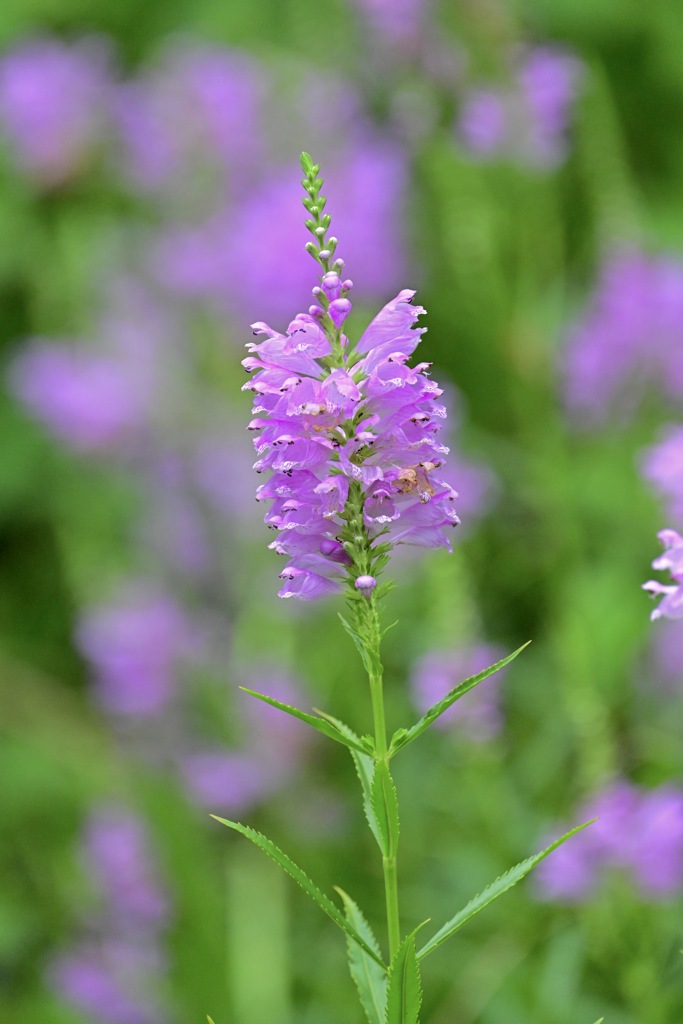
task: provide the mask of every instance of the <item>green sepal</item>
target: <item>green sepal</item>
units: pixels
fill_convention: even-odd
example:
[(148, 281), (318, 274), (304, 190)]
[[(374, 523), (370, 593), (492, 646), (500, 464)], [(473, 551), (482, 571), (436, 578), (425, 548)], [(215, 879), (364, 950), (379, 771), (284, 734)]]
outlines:
[(240, 687), (240, 689), (257, 699), (302, 721), (326, 736), (350, 748), (354, 747), (361, 752), (365, 752), (365, 748), (360, 741), (342, 733), (329, 717), (320, 712), (312, 715), (279, 701), (274, 698), (264, 695), (245, 687)]
[(380, 956), (361, 936), (334, 904), (282, 850), (273, 842), (262, 834), (248, 826), (214, 815), (210, 815), (218, 822), (242, 834), (258, 847), (287, 872), (326, 914), (375, 961), (386, 971), (387, 969)]
[(528, 645), (532, 641), (528, 641), (514, 652), (475, 675), (468, 678), (452, 690), (440, 701), (431, 707), (420, 720), (408, 729), (402, 728), (395, 732), (390, 744), (389, 755), (392, 756), (423, 733), (429, 726), (459, 699), (490, 676), (505, 666), (520, 654)]
[[(385, 1018), (387, 994), (387, 975), (365, 951), (347, 937), (347, 948), (350, 973), (358, 991), (360, 1001), (370, 1024), (385, 1024)], [(370, 926), (355, 901), (339, 887), (335, 887), (344, 904), (347, 920), (375, 951), (377, 955), (381, 957), (380, 947)]]
[(384, 857), (391, 857), (396, 855), (398, 845), (399, 829), (398, 803), (396, 790), (386, 761), (376, 761), (371, 786), (371, 804), (378, 827), (380, 839), (380, 848)]
[(492, 902), (520, 881), (538, 864), (562, 844), (592, 823), (589, 821), (573, 829), (562, 836), (541, 852), (519, 863), (497, 879), (476, 896), (438, 931), (417, 954), (419, 960), (434, 950)]
[(419, 964), (415, 947), (415, 936), (425, 922), (404, 939), (394, 957), (390, 966), (387, 996), (385, 1024), (418, 1024), (422, 995)]

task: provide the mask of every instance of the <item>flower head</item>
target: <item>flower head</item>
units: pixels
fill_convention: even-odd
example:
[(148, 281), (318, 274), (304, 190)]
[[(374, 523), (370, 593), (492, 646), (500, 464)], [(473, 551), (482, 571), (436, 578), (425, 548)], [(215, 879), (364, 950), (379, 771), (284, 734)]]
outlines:
[(323, 268), (322, 286), (314, 289), (316, 302), (309, 312), (297, 315), (283, 335), (261, 322), (251, 326), (261, 341), (248, 344), (250, 354), (242, 363), (253, 377), (244, 387), (256, 396), (250, 429), (256, 432), (257, 472), (270, 472), (269, 480), (257, 490), (257, 499), (272, 502), (264, 521), (279, 534), (270, 547), (288, 559), (279, 596), (309, 599), (340, 591), (342, 578), (376, 577), (394, 543), (451, 547), (446, 530), (459, 522), (454, 507), (456, 493), (437, 472), (449, 450), (437, 439), (446, 413), (438, 400), (442, 392), (428, 375), (429, 363), (408, 363), (425, 330), (414, 325), (424, 309), (412, 305), (414, 292), (405, 290), (383, 308), (354, 346), (342, 330), (351, 305), (348, 295), (351, 282), (342, 280), (343, 260), (333, 260), (337, 239), (324, 239), (331, 219), (322, 213), (326, 201), (318, 194), (322, 183), (312, 162), (303, 183), (310, 195), (304, 201), (311, 216), (306, 224), (315, 239), (306, 246)]

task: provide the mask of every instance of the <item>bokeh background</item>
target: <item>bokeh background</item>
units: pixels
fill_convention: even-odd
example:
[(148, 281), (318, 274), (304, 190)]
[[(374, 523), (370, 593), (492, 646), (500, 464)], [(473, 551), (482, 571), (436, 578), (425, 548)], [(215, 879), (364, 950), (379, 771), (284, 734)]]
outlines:
[(264, 856), (208, 818), (210, 810), (247, 821), (272, 835), (326, 889), (342, 884), (382, 930), (381, 874), (348, 754), (241, 695), (239, 684), (334, 713), (366, 732), (370, 712), (360, 663), (336, 619), (337, 603), (296, 604), (276, 599), (279, 565), (257, 504), (240, 359), (254, 319), (282, 328), (309, 303), (315, 268), (306, 256), (297, 154), (305, 147), (323, 165), (335, 233), (354, 287), (353, 331), (403, 287), (415, 287), (428, 313), (424, 351), (449, 399), (452, 478), (462, 497), (454, 555), (401, 553), (387, 617), (401, 620), (385, 641), (390, 724), (403, 724), (465, 676), (531, 638), (531, 648), (395, 762), (403, 812), (400, 871), (406, 924), (446, 917), (491, 879), (570, 825), (599, 813), (601, 821), (425, 962), (424, 1024), (648, 1024), (678, 1024), (683, 1018), (682, 906), (683, 882), (683, 623), (648, 621), (652, 605), (640, 588), (658, 551), (657, 529), (683, 526), (683, 25), (678, 0), (231, 0), (172, 0), (144, 5), (128, 0), (5, 0), (0, 15), (0, 336), (2, 347), (0, 498), (0, 1018), (4, 1024), (186, 1024), (213, 1016), (218, 1024), (349, 1024), (360, 1020), (340, 934)]

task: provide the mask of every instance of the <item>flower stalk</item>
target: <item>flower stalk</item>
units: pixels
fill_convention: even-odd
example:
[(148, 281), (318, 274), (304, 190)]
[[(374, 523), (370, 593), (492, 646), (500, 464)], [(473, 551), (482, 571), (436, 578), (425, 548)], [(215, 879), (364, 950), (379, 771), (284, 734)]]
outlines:
[(314, 238), (305, 247), (323, 270), (308, 312), (297, 315), (283, 335), (260, 321), (251, 327), (263, 340), (249, 343), (244, 368), (253, 376), (245, 387), (255, 395), (251, 429), (256, 433), (257, 471), (270, 473), (256, 497), (271, 503), (264, 522), (279, 534), (269, 547), (289, 560), (281, 573), (281, 597), (308, 600), (344, 593), (351, 619), (340, 618), (359, 653), (368, 676), (374, 735), (358, 736), (346, 724), (323, 712), (309, 713), (252, 690), (250, 695), (296, 718), (350, 749), (361, 784), (366, 817), (382, 856), (389, 957), (387, 963), (368, 921), (352, 898), (339, 888), (343, 913), (273, 841), (241, 823), (217, 819), (250, 840), (279, 864), (347, 936), (350, 968), (369, 1024), (418, 1024), (421, 1002), (420, 961), (574, 833), (568, 833), (535, 857), (524, 860), (477, 895), (418, 950), (415, 939), (422, 925), (404, 937), (401, 932), (397, 864), (399, 833), (398, 799), (389, 766), (391, 758), (425, 731), (461, 697), (513, 659), (522, 648), (455, 687), (411, 727), (398, 729), (389, 741), (384, 703), (380, 601), (393, 584), (379, 581), (396, 544), (450, 548), (449, 532), (459, 521), (453, 505), (458, 495), (438, 474), (448, 450), (438, 439), (447, 411), (439, 401), (442, 391), (429, 377), (429, 362), (409, 363), (425, 329), (415, 325), (423, 310), (412, 305), (413, 292), (405, 289), (386, 305), (354, 344), (342, 329), (352, 307), (347, 296), (353, 283), (340, 277), (343, 261), (335, 258), (337, 238), (326, 236), (330, 225), (318, 167), (305, 152), (301, 159), (308, 229)]

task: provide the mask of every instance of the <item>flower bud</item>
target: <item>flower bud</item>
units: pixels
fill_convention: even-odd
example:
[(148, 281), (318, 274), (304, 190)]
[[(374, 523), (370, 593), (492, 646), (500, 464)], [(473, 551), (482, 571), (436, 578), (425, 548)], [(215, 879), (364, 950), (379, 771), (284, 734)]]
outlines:
[(339, 298), (341, 286), (339, 275), (335, 271), (330, 271), (323, 276), (322, 281), (322, 287), (325, 293), (330, 300), (333, 300)]
[(348, 299), (342, 298), (338, 298), (331, 302), (328, 311), (331, 318), (336, 328), (340, 327), (351, 311), (352, 305)]
[(374, 590), (377, 582), (373, 576), (367, 575), (360, 575), (355, 581), (355, 588), (364, 596), (369, 598)]
[(324, 316), (325, 310), (320, 306), (315, 304), (310, 306), (308, 311), (311, 316), (318, 318)]
[(319, 251), (319, 256), (321, 260), (325, 260), (329, 259), (331, 255), (331, 251), (328, 249), (324, 249)]

